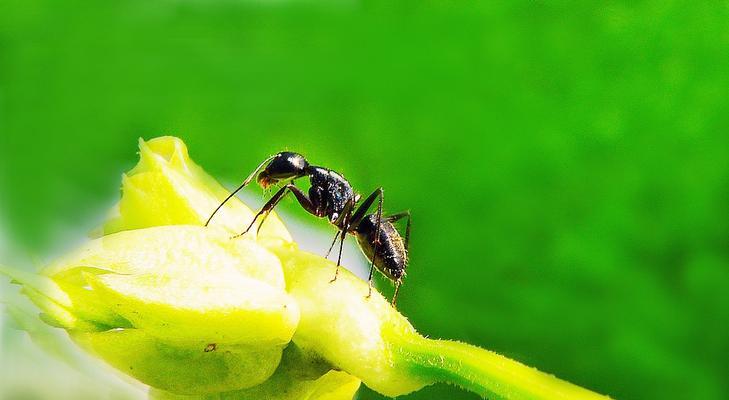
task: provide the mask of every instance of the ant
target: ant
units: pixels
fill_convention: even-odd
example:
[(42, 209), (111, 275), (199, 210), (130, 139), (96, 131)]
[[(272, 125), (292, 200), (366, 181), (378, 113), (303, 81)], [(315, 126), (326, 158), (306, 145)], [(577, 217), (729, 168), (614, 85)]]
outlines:
[[(320, 218), (326, 217), (338, 230), (326, 255), (327, 259), (338, 239), (340, 240), (337, 264), (334, 277), (331, 282), (336, 281), (339, 271), (344, 240), (347, 234), (355, 236), (361, 249), (370, 262), (368, 299), (371, 295), (373, 273), (374, 267), (396, 284), (392, 302), (393, 307), (408, 264), (408, 248), (410, 232), (410, 212), (407, 211), (387, 216), (382, 216), (383, 191), (381, 187), (376, 189), (359, 205), (360, 195), (354, 192), (349, 182), (340, 174), (330, 169), (311, 165), (301, 154), (290, 152), (280, 152), (264, 160), (215, 210), (204, 225), (207, 226), (215, 215), (226, 202), (247, 185), (257, 176), (257, 182), (264, 189), (283, 181), (287, 181), (257, 213), (245, 231), (233, 238), (246, 234), (252, 227), (258, 218), (263, 217), (258, 227), (259, 232), (266, 218), (287, 193), (292, 192), (300, 205), (309, 213)], [(293, 184), (294, 179), (309, 176), (311, 185), (307, 194)], [(404, 218), (408, 219), (404, 240), (392, 223)], [(377, 211), (373, 214), (366, 214), (375, 201), (378, 200)]]

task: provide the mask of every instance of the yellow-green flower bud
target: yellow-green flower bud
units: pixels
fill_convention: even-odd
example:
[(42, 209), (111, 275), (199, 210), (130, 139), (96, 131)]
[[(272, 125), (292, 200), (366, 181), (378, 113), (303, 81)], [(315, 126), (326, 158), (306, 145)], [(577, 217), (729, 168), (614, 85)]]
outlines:
[[(140, 139), (139, 146), (140, 161), (131, 171), (122, 177), (122, 198), (109, 219), (103, 226), (103, 235), (125, 230), (166, 225), (202, 225), (229, 192), (190, 159), (185, 144), (176, 137), (160, 137), (146, 142)], [(221, 209), (213, 222), (213, 226), (220, 226), (232, 233), (239, 233), (241, 229), (249, 224), (254, 215), (252, 211), (235, 197)], [(272, 214), (259, 232), (260, 238), (291, 242), (291, 236), (277, 216)], [(256, 236), (252, 229), (251, 236)]]
[(186, 147), (178, 138), (164, 137), (140, 143), (140, 163), (123, 178), (122, 199), (96, 239), (44, 269), (40, 276), (7, 270), (42, 311), (45, 322), (64, 328), (79, 345), (98, 355), (109, 364), (153, 387), (152, 397), (159, 400), (318, 399), (351, 399), (361, 382), (389, 397), (402, 395), (436, 382), (450, 382), (482, 395), (508, 399), (605, 399), (598, 395), (488, 351), (462, 343), (425, 339), (376, 291), (367, 299), (368, 284), (344, 269), (333, 283), (335, 264), (322, 257), (300, 251), (279, 219), (273, 213), (257, 235), (255, 227), (245, 237), (230, 239), (250, 223), (254, 213), (235, 198), (225, 205), (209, 228), (202, 225), (228, 192), (189, 159)]

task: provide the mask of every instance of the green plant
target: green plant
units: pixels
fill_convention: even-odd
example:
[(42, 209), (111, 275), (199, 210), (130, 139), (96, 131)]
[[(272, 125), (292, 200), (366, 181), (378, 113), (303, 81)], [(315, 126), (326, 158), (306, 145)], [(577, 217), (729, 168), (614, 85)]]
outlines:
[(233, 241), (229, 237), (254, 216), (251, 210), (238, 200), (232, 201), (210, 227), (201, 226), (210, 212), (228, 192), (190, 159), (185, 146), (178, 138), (164, 137), (140, 143), (140, 163), (123, 178), (123, 195), (117, 208), (100, 230), (98, 236), (78, 250), (46, 267), (40, 274), (29, 274), (5, 268), (1, 270), (21, 284), (23, 292), (42, 310), (41, 318), (50, 325), (65, 329), (76, 343), (125, 373), (152, 387), (151, 397), (159, 399), (351, 399), (361, 382), (388, 397), (405, 394), (437, 382), (449, 382), (484, 396), (506, 399), (599, 399), (603, 397), (491, 352), (464, 343), (424, 338), (378, 292), (366, 299), (367, 284), (346, 270), (334, 284), (330, 282), (335, 266), (324, 258), (299, 250), (280, 220), (273, 214), (259, 231)]

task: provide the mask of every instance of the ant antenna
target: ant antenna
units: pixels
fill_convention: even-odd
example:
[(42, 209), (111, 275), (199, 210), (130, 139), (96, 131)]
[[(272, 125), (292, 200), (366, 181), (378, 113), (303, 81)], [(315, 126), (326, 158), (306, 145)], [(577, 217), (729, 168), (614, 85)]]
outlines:
[(250, 182), (264, 166), (267, 163), (278, 155), (278, 153), (267, 158), (261, 163), (258, 166), (244, 181), (244, 182), (229, 195), (225, 199), (215, 210), (208, 219), (205, 224), (207, 227), (215, 215), (222, 207), (225, 203), (229, 200), (238, 192), (250, 183)]

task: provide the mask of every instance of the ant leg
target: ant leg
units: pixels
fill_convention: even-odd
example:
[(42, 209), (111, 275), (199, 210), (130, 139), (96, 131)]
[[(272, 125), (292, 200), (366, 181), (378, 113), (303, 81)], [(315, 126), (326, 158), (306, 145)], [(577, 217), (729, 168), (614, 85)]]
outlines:
[[(264, 219), (268, 214), (280, 201), (285, 195), (289, 189), (288, 186), (290, 185), (286, 185), (275, 193), (273, 197), (269, 200), (255, 216), (249, 225), (246, 230), (239, 234), (232, 237), (232, 239), (245, 235), (252, 227), (255, 223), (257, 219), (261, 216), (265, 214)], [(259, 225), (259, 229), (263, 222), (263, 221)]]
[(379, 204), (380, 210), (382, 205), (383, 197), (383, 189), (380, 187), (368, 196), (356, 210), (352, 216), (350, 221), (350, 225), (355, 227), (360, 223), (375, 200), (379, 198)]
[(376, 222), (377, 220), (375, 235), (373, 250), (373, 256), (370, 262), (370, 272), (368, 281), (369, 287), (367, 298), (371, 297), (372, 289), (372, 282), (373, 270), (377, 256), (377, 249), (379, 242), (381, 222), (382, 222), (382, 211), (383, 199), (384, 195), (381, 187), (377, 189), (365, 199), (361, 205), (352, 216), (351, 225), (356, 226), (360, 223), (365, 216), (368, 210), (377, 198), (379, 200), (376, 217)]
[[(286, 186), (290, 192), (294, 194), (299, 204), (307, 211), (312, 214), (316, 215), (315, 207), (306, 194), (293, 184), (289, 183)], [(274, 204), (264, 215), (257, 229), (257, 234), (261, 230), (263, 223), (270, 213), (272, 209), (277, 204)]]
[[(352, 211), (355, 205), (355, 200), (352, 198), (350, 198), (345, 205), (340, 216), (336, 219), (335, 224), (341, 230), (338, 232), (338, 236), (341, 233), (340, 243), (336, 269), (334, 278), (329, 283), (336, 281), (341, 263), (342, 254), (343, 250), (343, 244), (347, 233), (349, 229), (350, 225), (349, 221), (352, 214)], [(337, 239), (336, 235), (334, 241), (327, 254), (327, 257)]]
[(370, 272), (370, 276), (368, 280), (369, 289), (368, 290), (368, 299), (371, 295), (372, 291), (372, 269), (374, 268), (377, 255), (378, 246), (380, 241), (380, 233), (382, 218), (382, 214), (383, 196), (381, 190), (380, 193), (378, 207), (376, 217), (377, 222), (376, 227), (375, 237), (373, 249), (373, 258), (371, 261)]
[[(296, 198), (299, 204), (307, 211), (312, 214), (316, 215), (315, 207), (306, 194), (293, 184), (289, 183), (290, 184), (285, 185), (284, 189), (288, 189)], [(283, 194), (280, 199), (264, 213), (263, 217), (257, 229), (257, 233), (260, 232), (262, 226), (268, 216), (272, 210), (278, 203), (283, 197)]]
[(279, 154), (277, 154), (268, 157), (246, 178), (244, 182), (224, 199), (222, 203), (218, 205), (218, 206), (210, 216), (206, 222), (204, 226), (208, 226), (211, 221), (217, 212), (238, 192), (248, 185), (262, 167), (271, 160)]
[(389, 222), (395, 222), (403, 218), (407, 218), (406, 230), (405, 237), (405, 242), (404, 244), (407, 251), (409, 248), (409, 242), (411, 223), (411, 214), (410, 210), (390, 215), (385, 217), (384, 219)]
[[(384, 219), (389, 222), (395, 222), (403, 218), (407, 218), (405, 238), (404, 245), (407, 252), (409, 249), (409, 242), (411, 227), (411, 214), (410, 210), (398, 213), (387, 216)], [(392, 303), (393, 307), (395, 306), (397, 297), (400, 287), (402, 283), (401, 280), (395, 281), (395, 291), (393, 296)]]
[(330, 247), (325, 256), (325, 258), (329, 259), (328, 258), (339, 236), (340, 232), (341, 231), (337, 231), (332, 243), (331, 243)]
[(234, 236), (231, 238), (237, 238), (247, 233), (255, 223), (258, 218), (262, 216), (262, 220), (259, 225), (258, 230), (260, 231), (261, 227), (272, 210), (290, 190), (295, 195), (299, 203), (308, 211), (315, 209), (307, 196), (297, 187), (290, 183), (279, 190), (274, 195), (262, 208), (255, 216), (245, 231), (240, 234)]
[(395, 282), (395, 291), (391, 303), (394, 308), (396, 304), (396, 302), (397, 297), (401, 284), (403, 283), (399, 280)]
[[(409, 210), (407, 211), (391, 215), (385, 217), (384, 220), (388, 222), (395, 222), (403, 218), (407, 218), (406, 231), (404, 245), (407, 252), (409, 249), (409, 242), (411, 223), (411, 213)], [(371, 265), (370, 271), (369, 282), (370, 284), (369, 293), (367, 297), (371, 297), (372, 283), (372, 276), (374, 268)], [(395, 305), (395, 302), (401, 283), (402, 282), (398, 281), (396, 283), (395, 292), (392, 304)]]
[(341, 233), (340, 241), (339, 252), (336, 269), (335, 270), (335, 275), (333, 279), (329, 282), (331, 283), (335, 282), (337, 279), (339, 271), (339, 268), (341, 264), (341, 258), (343, 249), (343, 245), (346, 234), (346, 230), (342, 230)]
[(372, 285), (374, 268), (374, 264), (373, 262), (370, 266), (368, 281), (369, 289), (368, 294), (366, 297), (366, 298), (370, 298), (371, 297), (373, 284)]

